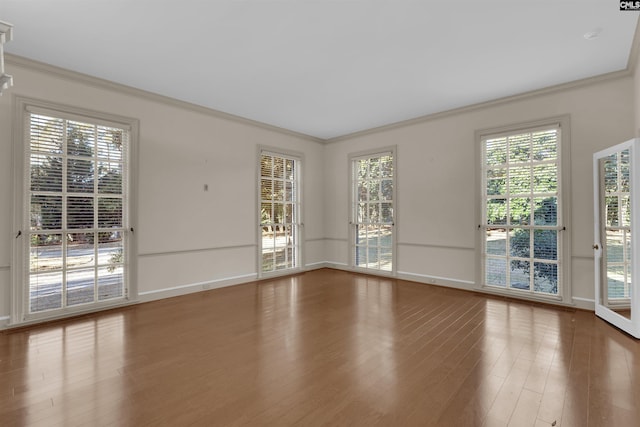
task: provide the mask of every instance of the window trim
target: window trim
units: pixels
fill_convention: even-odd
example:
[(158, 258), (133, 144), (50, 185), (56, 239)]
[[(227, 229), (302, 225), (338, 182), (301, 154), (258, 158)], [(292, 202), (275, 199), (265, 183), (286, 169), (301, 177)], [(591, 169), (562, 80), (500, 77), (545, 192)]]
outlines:
[[(12, 243), (12, 270), (10, 292), (10, 314), (9, 325), (22, 325), (47, 320), (52, 320), (85, 313), (93, 312), (133, 303), (138, 298), (137, 273), (137, 239), (135, 233), (135, 226), (137, 222), (138, 153), (139, 123), (137, 119), (31, 98), (14, 95), (12, 187), (13, 191), (13, 230), (15, 238)], [(23, 231), (25, 225), (27, 204), (26, 195), (26, 150), (29, 143), (28, 139), (29, 119), (31, 113), (48, 115), (61, 118), (88, 122), (94, 124), (116, 126), (129, 131), (129, 154), (127, 175), (128, 189), (128, 211), (125, 215), (124, 229), (128, 230), (127, 245), (127, 258), (124, 262), (127, 270), (126, 298), (115, 301), (105, 301), (92, 304), (67, 307), (53, 311), (29, 313), (25, 290), (25, 269), (29, 262), (25, 258), (28, 241), (19, 238), (28, 234)]]
[[(347, 170), (348, 178), (348, 197), (347, 232), (348, 240), (347, 244), (348, 258), (348, 265), (351, 270), (363, 273), (391, 277), (396, 277), (398, 271), (397, 264), (398, 260), (397, 256), (398, 236), (398, 176), (397, 145), (391, 145), (357, 152), (349, 153)], [(355, 212), (354, 208), (355, 204), (355, 186), (353, 165), (356, 160), (361, 159), (374, 157), (378, 155), (382, 155), (390, 153), (393, 159), (393, 201), (393, 221), (392, 228), (393, 232), (392, 239), (392, 267), (391, 271), (361, 267), (356, 266), (355, 251)]]
[[(257, 145), (255, 165), (256, 163), (256, 198), (256, 242), (256, 272), (258, 279), (284, 276), (299, 273), (304, 270), (305, 262), (305, 254), (304, 245), (305, 241), (304, 226), (304, 203), (305, 199), (304, 182), (305, 164), (304, 157), (304, 153), (292, 150), (285, 149), (264, 145)], [(260, 209), (261, 205), (261, 166), (260, 161), (261, 157), (264, 153), (294, 160), (299, 165), (296, 172), (298, 184), (299, 210), (298, 211), (298, 252), (297, 256), (298, 264), (296, 267), (287, 269), (264, 272), (262, 269), (262, 252), (261, 213)]]
[[(562, 115), (544, 119), (479, 130), (475, 131), (476, 193), (475, 198), (477, 231), (476, 236), (476, 249), (475, 288), (480, 291), (495, 294), (534, 301), (549, 302), (572, 305), (571, 266), (572, 262), (571, 251), (572, 238), (571, 233), (571, 163), (570, 159), (571, 147), (571, 130), (570, 115)], [(558, 257), (559, 275), (561, 279), (558, 290), (558, 295), (547, 295), (514, 289), (503, 289), (499, 287), (486, 285), (484, 277), (484, 243), (483, 238), (484, 226), (483, 221), (484, 203), (484, 195), (486, 179), (483, 173), (484, 167), (483, 140), (489, 137), (498, 137), (524, 131), (532, 131), (540, 128), (557, 126), (560, 131), (560, 146), (558, 152), (560, 173), (558, 177), (558, 186), (560, 190), (558, 195), (561, 206), (560, 218), (558, 222), (562, 229), (560, 233), (561, 242)]]

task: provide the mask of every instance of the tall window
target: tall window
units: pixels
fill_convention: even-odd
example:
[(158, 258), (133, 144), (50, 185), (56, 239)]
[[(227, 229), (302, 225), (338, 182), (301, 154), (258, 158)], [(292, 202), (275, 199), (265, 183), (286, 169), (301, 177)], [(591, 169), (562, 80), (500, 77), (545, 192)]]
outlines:
[(561, 161), (561, 149), (560, 126), (554, 125), (540, 128), (482, 137), (482, 166), (483, 184), (482, 197), (483, 266), (484, 285), (537, 294), (559, 296), (562, 288), (561, 257), (562, 232)]
[(259, 184), (260, 192), (260, 269), (260, 273), (269, 273), (299, 268), (301, 264), (300, 259), (300, 230), (301, 222), (300, 189), (301, 163), (300, 158), (266, 151), (262, 150), (260, 154), (260, 180)]
[(352, 157), (351, 162), (352, 192), (352, 243), (353, 265), (356, 267), (390, 272), (394, 271), (393, 260), (394, 256), (394, 181), (395, 171), (393, 150), (368, 155)]
[(39, 314), (45, 315), (100, 304), (104, 305), (126, 299), (128, 290), (128, 258), (127, 229), (129, 204), (128, 193), (129, 142), (130, 132), (126, 126), (78, 117), (46, 110), (26, 109), (24, 155), (23, 218), (19, 235), (22, 239), (23, 276), (20, 280), (24, 316)]

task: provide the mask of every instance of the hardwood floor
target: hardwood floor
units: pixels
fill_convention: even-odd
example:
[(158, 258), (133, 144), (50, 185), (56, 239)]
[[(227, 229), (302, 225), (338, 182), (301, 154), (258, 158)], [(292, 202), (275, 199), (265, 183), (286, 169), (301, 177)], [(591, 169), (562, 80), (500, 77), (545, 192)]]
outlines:
[(585, 311), (572, 311), (499, 299), (439, 287), (325, 269), (296, 276), (231, 287), (159, 301), (67, 321), (0, 334), (0, 426), (240, 426), (244, 425), (463, 426), (639, 426), (640, 418), (640, 343)]

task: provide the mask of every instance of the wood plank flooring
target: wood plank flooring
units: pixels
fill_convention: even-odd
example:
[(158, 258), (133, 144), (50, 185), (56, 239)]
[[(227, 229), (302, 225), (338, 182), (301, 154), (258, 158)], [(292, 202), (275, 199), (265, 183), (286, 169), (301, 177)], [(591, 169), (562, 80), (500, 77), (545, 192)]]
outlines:
[(325, 269), (294, 276), (193, 294), (65, 321), (0, 334), (0, 426), (317, 426), (326, 425), (371, 426), (640, 426), (640, 343), (589, 313), (517, 302), (421, 284)]

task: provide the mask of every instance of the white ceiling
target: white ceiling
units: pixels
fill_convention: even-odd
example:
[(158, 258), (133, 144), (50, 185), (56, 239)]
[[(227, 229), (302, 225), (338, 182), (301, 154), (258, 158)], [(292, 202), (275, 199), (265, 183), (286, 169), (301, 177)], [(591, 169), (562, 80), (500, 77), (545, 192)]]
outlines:
[[(614, 0), (173, 0), (0, 0), (0, 19), (14, 24), (14, 40), (4, 46), (7, 52), (316, 137), (326, 139), (442, 111), (538, 89), (626, 68), (639, 13), (620, 11)], [(583, 34), (600, 30), (600, 36), (587, 41)], [(18, 91), (21, 83), (18, 75), (13, 82)]]

